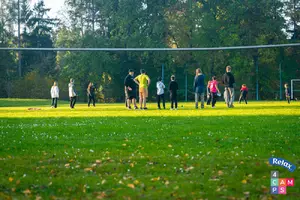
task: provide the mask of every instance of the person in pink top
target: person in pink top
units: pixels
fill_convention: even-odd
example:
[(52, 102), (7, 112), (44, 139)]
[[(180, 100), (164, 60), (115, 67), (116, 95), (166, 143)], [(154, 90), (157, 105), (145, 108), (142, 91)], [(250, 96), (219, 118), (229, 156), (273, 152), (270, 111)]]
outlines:
[(215, 108), (215, 105), (217, 101), (218, 93), (220, 93), (218, 86), (218, 83), (215, 76), (213, 76), (209, 86), (211, 95), (212, 107), (213, 108)]

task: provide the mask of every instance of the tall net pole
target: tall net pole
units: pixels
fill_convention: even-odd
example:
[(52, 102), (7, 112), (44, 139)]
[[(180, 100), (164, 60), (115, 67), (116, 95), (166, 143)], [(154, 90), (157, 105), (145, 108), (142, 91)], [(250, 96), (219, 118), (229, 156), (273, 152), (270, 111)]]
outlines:
[[(20, 49), (21, 48), (20, 33), (20, 0), (18, 0), (18, 48)], [(18, 53), (18, 69), (19, 77), (23, 76), (22, 75), (21, 62), (21, 51), (19, 50)]]

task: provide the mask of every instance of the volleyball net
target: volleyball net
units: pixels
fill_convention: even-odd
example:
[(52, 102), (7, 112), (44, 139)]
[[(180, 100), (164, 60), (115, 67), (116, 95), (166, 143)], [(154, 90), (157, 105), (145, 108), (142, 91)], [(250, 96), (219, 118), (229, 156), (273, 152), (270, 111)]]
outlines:
[[(10, 67), (4, 79), (5, 83), (8, 83), (9, 97), (28, 98), (47, 98), (53, 80), (59, 81), (60, 92), (62, 99), (68, 99), (67, 85), (69, 78), (75, 78), (77, 89), (80, 95), (79, 100), (86, 101), (86, 87), (90, 81), (94, 82), (98, 90), (97, 94), (98, 101), (107, 102), (123, 102), (124, 96), (124, 79), (130, 69), (135, 70), (135, 75), (139, 74), (140, 69), (145, 69), (152, 82), (149, 89), (149, 100), (155, 101), (156, 96), (156, 79), (161, 76), (167, 87), (171, 76), (174, 74), (179, 85), (179, 101), (188, 101), (193, 100), (194, 96), (193, 91), (193, 82), (196, 68), (201, 68), (206, 77), (206, 82), (214, 75), (220, 83), (226, 66), (230, 65), (236, 80), (236, 95), (239, 95), (238, 90), (242, 84), (246, 84), (249, 89), (249, 99), (258, 100), (262, 99), (275, 100), (284, 99), (284, 84), (295, 78), (300, 75), (299, 67), (299, 63), (290, 60), (291, 57), (295, 58), (299, 57), (299, 49), (300, 43), (287, 44), (244, 46), (201, 48), (10, 48), (0, 47), (0, 53), (7, 52), (14, 55), (17, 61), (20, 57), (21, 63), (15, 62), (15, 65)], [(11, 78), (18, 70), (22, 70), (22, 77), (15, 80)], [(284, 58), (289, 56), (289, 60)], [(294, 93), (296, 98), (298, 93)], [(220, 88), (223, 89), (221, 83)]]

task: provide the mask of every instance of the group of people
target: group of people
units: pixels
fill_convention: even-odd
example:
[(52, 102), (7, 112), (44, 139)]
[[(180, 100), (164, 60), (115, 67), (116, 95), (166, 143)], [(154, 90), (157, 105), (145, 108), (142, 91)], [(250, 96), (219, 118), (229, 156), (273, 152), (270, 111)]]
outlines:
[[(148, 109), (147, 106), (148, 88), (151, 82), (149, 77), (144, 69), (140, 69), (140, 75), (134, 77), (134, 70), (130, 69), (129, 72), (124, 81), (124, 87), (126, 100), (125, 101), (127, 109)], [(216, 107), (217, 100), (221, 95), (216, 76), (212, 76), (205, 87), (205, 76), (200, 68), (198, 68), (194, 79), (193, 90), (195, 94), (195, 108), (198, 109), (200, 100), (200, 108), (203, 109), (205, 102), (205, 89), (207, 93), (207, 105), (211, 104), (212, 108)], [(231, 71), (231, 66), (227, 66), (221, 81), (225, 88), (224, 91), (224, 100), (228, 108), (233, 108), (234, 104), (235, 90), (234, 91), (235, 79)], [(179, 88), (178, 84), (174, 75), (171, 75), (170, 81), (168, 89), (170, 96), (171, 110), (178, 109), (178, 104), (177, 95)], [(158, 77), (156, 84), (157, 107), (161, 110), (161, 102), (163, 108), (166, 109), (165, 96), (165, 90), (166, 86), (163, 82), (161, 77)], [(74, 110), (78, 95), (75, 89), (75, 81), (71, 78), (68, 85), (70, 102), (70, 108)], [(56, 80), (50, 90), (52, 101), (51, 108), (57, 108), (57, 103), (59, 96), (59, 89)], [(92, 82), (90, 82), (87, 88), (88, 102), (88, 108), (92, 102), (94, 108), (96, 103), (95, 94), (96, 88)], [(239, 104), (242, 100), (247, 104), (248, 87), (243, 83), (240, 90)], [(285, 96), (289, 104), (290, 102), (290, 90), (287, 83), (285, 86)], [(139, 108), (137, 105), (137, 92), (139, 95)]]
[[(69, 83), (68, 86), (69, 95), (70, 103), (70, 108), (73, 109), (74, 109), (77, 99), (78, 94), (77, 93), (75, 87), (75, 83), (74, 79), (71, 78)], [(51, 88), (50, 92), (52, 100), (51, 107), (53, 108), (57, 108), (57, 103), (59, 96), (59, 91), (58, 82), (57, 84), (56, 80)], [(95, 97), (95, 93), (96, 89), (93, 83), (91, 81), (88, 85), (87, 89), (88, 101), (88, 107), (90, 107), (90, 104), (93, 103), (94, 108), (95, 106), (96, 99)]]
[[(134, 78), (134, 71), (130, 69), (128, 74), (125, 79), (124, 83), (124, 87), (126, 99), (126, 107), (129, 109), (138, 109), (137, 103), (137, 90), (139, 91), (139, 95), (140, 109), (147, 109), (146, 102), (148, 95), (148, 88), (151, 82), (150, 78), (143, 69), (139, 71), (141, 74)], [(218, 82), (216, 76), (213, 76), (210, 81), (209, 80), (206, 87), (205, 84), (205, 76), (200, 68), (197, 68), (194, 80), (193, 88), (195, 95), (195, 108), (198, 109), (199, 107), (199, 99), (201, 103), (200, 108), (203, 109), (205, 101), (205, 90), (207, 90), (207, 105), (212, 104), (212, 108), (215, 108), (216, 103), (219, 96), (221, 96), (221, 93), (218, 87)], [(227, 65), (226, 69), (226, 73), (222, 77), (222, 82), (225, 87), (224, 96), (225, 102), (228, 108), (233, 108), (234, 98), (234, 88), (235, 80), (233, 75), (231, 72), (231, 67)], [(169, 85), (168, 90), (170, 94), (171, 110), (178, 108), (177, 93), (179, 87), (174, 75), (172, 75)], [(158, 77), (156, 84), (157, 92), (157, 105), (158, 109), (161, 109), (161, 102), (164, 109), (166, 108), (165, 103), (165, 98), (164, 91), (166, 87), (162, 81), (162, 77)], [(243, 99), (247, 105), (247, 100), (248, 88), (244, 83), (241, 88), (241, 92), (239, 100), (239, 104)]]

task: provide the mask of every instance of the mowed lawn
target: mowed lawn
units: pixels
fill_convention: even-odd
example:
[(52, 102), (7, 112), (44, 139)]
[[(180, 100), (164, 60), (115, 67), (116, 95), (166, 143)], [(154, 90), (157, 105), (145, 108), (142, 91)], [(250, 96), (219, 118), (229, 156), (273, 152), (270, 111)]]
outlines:
[[(155, 103), (149, 104), (149, 110), (126, 110), (123, 104), (98, 104), (96, 108), (87, 108), (87, 104), (77, 104), (74, 110), (69, 109), (67, 102), (60, 102), (58, 109), (50, 109), (49, 100), (34, 100), (0, 99), (0, 199), (22, 199), (26, 198), (35, 199), (300, 199), (300, 143), (299, 139), (300, 127), (300, 102), (293, 102), (289, 105), (285, 102), (251, 102), (247, 105), (243, 104), (235, 104), (236, 108), (228, 109), (223, 102), (218, 102), (216, 108), (207, 107), (203, 110), (195, 110), (193, 103), (179, 103), (179, 110), (157, 110)], [(270, 195), (270, 174), (272, 170), (278, 170), (281, 178), (295, 178), (295, 186), (287, 188), (287, 195)], [(297, 169), (292, 173), (282, 167), (268, 165), (268, 159), (273, 156), (286, 159), (296, 165)], [(28, 110), (28, 108), (39, 108), (42, 110)]]

